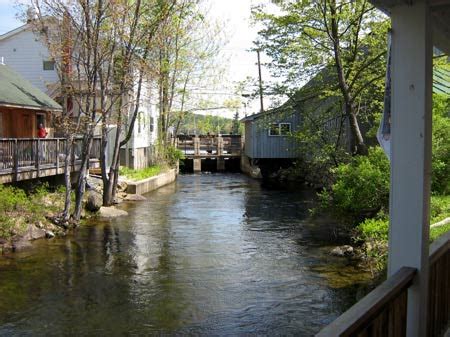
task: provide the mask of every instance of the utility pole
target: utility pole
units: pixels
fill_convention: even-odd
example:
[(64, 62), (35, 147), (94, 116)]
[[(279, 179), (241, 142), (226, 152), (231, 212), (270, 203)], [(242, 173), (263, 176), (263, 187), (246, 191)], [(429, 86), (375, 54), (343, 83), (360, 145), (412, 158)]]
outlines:
[(261, 68), (260, 55), (260, 51), (258, 48), (257, 53), (258, 68), (259, 78), (259, 88), (260, 100), (260, 104), (261, 112), (265, 111), (264, 110), (263, 101), (263, 94), (262, 79)]

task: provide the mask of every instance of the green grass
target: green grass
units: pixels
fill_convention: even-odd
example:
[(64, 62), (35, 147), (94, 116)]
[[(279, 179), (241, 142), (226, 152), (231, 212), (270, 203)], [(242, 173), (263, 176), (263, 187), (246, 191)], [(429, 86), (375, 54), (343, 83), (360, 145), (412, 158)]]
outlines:
[(435, 196), (431, 196), (431, 205), (430, 212), (431, 224), (438, 222), (448, 217), (450, 217), (450, 195), (439, 195)]
[(142, 180), (148, 178), (158, 175), (162, 171), (162, 167), (159, 165), (154, 165), (143, 169), (135, 170), (125, 167), (120, 167), (119, 174), (131, 180), (136, 181)]
[(445, 225), (433, 228), (430, 229), (430, 240), (431, 242), (435, 240), (440, 236), (444, 234), (450, 230), (450, 224), (447, 224)]

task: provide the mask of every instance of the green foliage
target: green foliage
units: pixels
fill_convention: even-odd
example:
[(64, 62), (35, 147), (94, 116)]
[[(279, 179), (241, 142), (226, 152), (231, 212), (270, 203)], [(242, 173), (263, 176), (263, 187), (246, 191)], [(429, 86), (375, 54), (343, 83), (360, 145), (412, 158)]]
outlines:
[(185, 158), (184, 153), (180, 150), (175, 147), (176, 146), (171, 145), (166, 148), (166, 161), (169, 165), (171, 167), (175, 167), (176, 164), (181, 160)]
[(446, 233), (449, 231), (450, 231), (450, 224), (447, 224), (445, 225), (433, 228), (431, 228), (430, 233), (430, 241), (432, 242), (436, 240), (437, 238)]
[(136, 170), (121, 166), (119, 170), (119, 175), (124, 176), (131, 180), (137, 181), (152, 177), (158, 175), (162, 170), (162, 169), (160, 165), (155, 165), (142, 169), (140, 169)]
[(373, 216), (381, 210), (385, 210), (388, 208), (389, 192), (389, 163), (385, 155), (380, 147), (374, 147), (369, 149), (368, 156), (354, 156), (348, 164), (342, 164), (333, 170), (335, 181), (331, 188), (331, 191), (324, 191), (319, 195), (321, 199), (323, 207), (330, 208), (337, 214), (348, 215), (352, 218), (352, 222)]
[(436, 195), (431, 197), (430, 215), (431, 223), (439, 222), (440, 221), (448, 217), (450, 217), (450, 195), (441, 196)]
[(450, 194), (450, 98), (443, 95), (434, 94), (433, 99), (433, 128), (432, 151), (432, 190), (434, 194)]
[(59, 205), (57, 205), (58, 201), (63, 200), (62, 195), (64, 194), (57, 191), (50, 194), (48, 184), (43, 184), (34, 187), (32, 191), (27, 193), (22, 189), (10, 186), (0, 185), (0, 238), (8, 239), (15, 234), (20, 234), (21, 231), (25, 229), (26, 224), (35, 223), (41, 221), (45, 221), (45, 215), (47, 212), (57, 210)]
[(206, 133), (215, 134), (228, 134), (232, 131), (233, 125), (233, 120), (225, 117), (208, 115), (192, 114), (187, 114), (183, 120), (178, 131), (179, 134), (208, 134)]

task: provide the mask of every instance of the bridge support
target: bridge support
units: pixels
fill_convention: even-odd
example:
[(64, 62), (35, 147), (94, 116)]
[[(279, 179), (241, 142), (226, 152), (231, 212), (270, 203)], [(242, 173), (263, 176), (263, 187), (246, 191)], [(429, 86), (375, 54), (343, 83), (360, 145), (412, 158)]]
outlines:
[(225, 159), (220, 157), (217, 157), (217, 171), (225, 171)]
[(197, 158), (193, 159), (193, 171), (194, 173), (201, 172), (201, 158)]

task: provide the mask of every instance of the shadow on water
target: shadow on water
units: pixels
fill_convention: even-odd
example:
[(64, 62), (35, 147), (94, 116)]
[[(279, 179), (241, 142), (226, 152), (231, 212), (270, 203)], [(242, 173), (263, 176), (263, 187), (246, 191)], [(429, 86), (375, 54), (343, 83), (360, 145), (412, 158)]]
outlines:
[(351, 305), (364, 291), (362, 287), (371, 277), (346, 261), (328, 255), (333, 238), (329, 233), (334, 224), (324, 219), (310, 220), (309, 211), (314, 202), (312, 191), (305, 190), (278, 190), (270, 189), (240, 174), (181, 175), (177, 182), (146, 195), (148, 200), (140, 203), (124, 203), (120, 207), (128, 211), (130, 216), (109, 221), (93, 220), (66, 238), (34, 242), (33, 249), (0, 258), (0, 335), (113, 335), (128, 334), (137, 335), (156, 334), (237, 335), (246, 334), (311, 336)]

